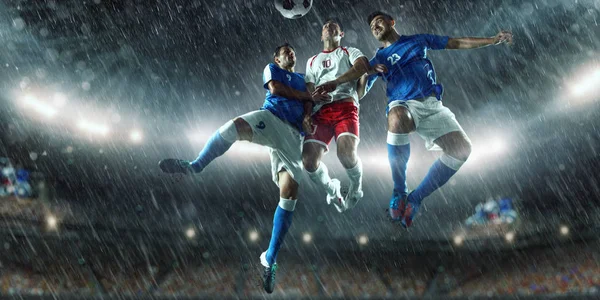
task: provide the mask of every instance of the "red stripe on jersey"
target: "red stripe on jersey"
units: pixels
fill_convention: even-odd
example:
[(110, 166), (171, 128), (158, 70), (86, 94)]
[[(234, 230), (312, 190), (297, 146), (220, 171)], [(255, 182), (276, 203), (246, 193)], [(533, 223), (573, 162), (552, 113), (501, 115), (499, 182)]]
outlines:
[(346, 47), (341, 47), (341, 48), (349, 57), (349, 53)]
[(311, 68), (313, 63), (313, 62), (318, 55), (316, 55), (312, 57), (310, 63), (309, 64)]

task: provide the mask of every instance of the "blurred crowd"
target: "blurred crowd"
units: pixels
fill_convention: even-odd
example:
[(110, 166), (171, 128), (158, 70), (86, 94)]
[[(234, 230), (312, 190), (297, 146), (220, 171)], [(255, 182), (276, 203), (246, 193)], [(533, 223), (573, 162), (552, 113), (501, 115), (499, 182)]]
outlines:
[[(371, 261), (367, 259), (350, 255), (332, 255), (330, 259), (322, 257), (311, 264), (310, 260), (290, 259), (281, 262), (278, 272), (278, 282), (273, 297), (327, 297), (348, 298), (440, 296), (462, 297), (466, 296), (533, 295), (596, 295), (600, 286), (600, 253), (597, 245), (577, 245), (564, 248), (552, 248), (521, 250), (510, 253), (467, 255), (462, 258), (447, 256), (434, 263), (426, 262), (427, 256), (416, 255), (402, 258), (405, 262), (396, 265), (381, 257)], [(56, 260), (30, 263), (3, 261), (0, 267), (0, 295), (84, 295), (135, 296), (152, 295), (156, 296), (251, 297), (263, 297), (258, 265), (241, 264), (235, 260), (221, 260), (209, 257), (201, 257), (186, 263), (165, 264), (146, 262), (134, 264), (124, 264), (118, 260), (91, 264), (79, 261)]]

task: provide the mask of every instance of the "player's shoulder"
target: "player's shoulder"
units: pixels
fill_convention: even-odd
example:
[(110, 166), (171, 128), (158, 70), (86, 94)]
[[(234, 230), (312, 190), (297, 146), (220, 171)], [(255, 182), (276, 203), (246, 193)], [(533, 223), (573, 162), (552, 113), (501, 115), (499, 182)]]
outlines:
[(276, 72), (281, 69), (274, 63), (270, 63), (266, 65), (263, 71), (264, 72), (269, 72), (271, 73)]
[(319, 55), (320, 53), (317, 54), (311, 57), (307, 60), (307, 63), (308, 67), (312, 67), (313, 64), (315, 60)]

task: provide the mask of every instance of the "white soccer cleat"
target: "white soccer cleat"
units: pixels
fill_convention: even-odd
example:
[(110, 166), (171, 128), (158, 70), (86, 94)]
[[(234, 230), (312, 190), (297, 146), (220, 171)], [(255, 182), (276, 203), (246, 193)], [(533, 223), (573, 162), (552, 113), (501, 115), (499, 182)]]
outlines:
[(349, 191), (344, 200), (344, 210), (346, 210), (354, 208), (359, 201), (363, 198), (364, 194), (364, 193), (361, 188), (356, 189), (353, 184), (351, 184), (349, 190)]
[(344, 207), (344, 198), (342, 197), (341, 190), (341, 182), (337, 179), (332, 179), (329, 185), (330, 189), (329, 191), (328, 189), (327, 200), (327, 204), (329, 205), (333, 204), (339, 212), (343, 212), (345, 210)]

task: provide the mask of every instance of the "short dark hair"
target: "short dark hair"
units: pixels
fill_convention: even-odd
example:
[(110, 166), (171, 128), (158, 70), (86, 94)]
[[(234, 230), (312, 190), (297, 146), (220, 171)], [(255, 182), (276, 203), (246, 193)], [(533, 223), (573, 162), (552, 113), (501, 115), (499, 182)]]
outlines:
[(273, 58), (276, 58), (279, 54), (282, 48), (287, 47), (295, 51), (295, 49), (287, 42), (277, 47), (276, 48), (273, 55)]
[(388, 14), (381, 11), (375, 11), (369, 15), (367, 19), (368, 25), (370, 25), (373, 19), (377, 17), (378, 16), (382, 16), (385, 20), (389, 21), (393, 21), (394, 20), (393, 17)]
[(343, 26), (339, 19), (335, 18), (330, 18), (326, 20), (323, 24), (324, 25), (328, 23), (333, 23), (337, 24), (340, 28), (340, 32), (341, 30), (343, 33), (344, 29), (343, 31)]

